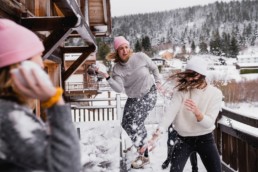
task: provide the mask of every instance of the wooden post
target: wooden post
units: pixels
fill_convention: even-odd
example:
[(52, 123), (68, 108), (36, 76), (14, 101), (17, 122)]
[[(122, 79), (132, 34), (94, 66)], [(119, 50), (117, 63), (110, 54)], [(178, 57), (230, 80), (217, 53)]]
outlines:
[(117, 115), (117, 119), (120, 120), (121, 120), (122, 111), (121, 104), (121, 98), (120, 94), (116, 94), (116, 108), (117, 112), (116, 110)]
[(37, 117), (40, 118), (41, 117), (40, 112), (40, 101), (38, 100), (37, 99), (35, 103), (36, 105), (35, 112)]
[[(108, 98), (112, 97), (111, 96), (111, 92), (109, 90), (108, 92)], [(111, 101), (109, 99), (108, 104), (109, 105), (111, 105)]]

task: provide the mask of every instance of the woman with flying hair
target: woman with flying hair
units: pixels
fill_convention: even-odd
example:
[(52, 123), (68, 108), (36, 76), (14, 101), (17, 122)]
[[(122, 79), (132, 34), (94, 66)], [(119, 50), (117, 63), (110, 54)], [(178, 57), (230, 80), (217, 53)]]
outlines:
[(211, 85), (206, 81), (207, 71), (207, 64), (205, 60), (199, 57), (192, 57), (187, 63), (185, 71), (171, 76), (171, 79), (176, 79), (177, 83), (171, 101), (166, 108), (165, 113), (157, 129), (154, 133), (151, 140), (149, 142), (153, 145), (160, 135), (170, 124), (174, 124), (174, 128), (178, 133), (178, 142), (174, 147), (172, 155), (170, 172), (182, 172), (189, 156), (194, 152), (198, 153), (205, 167), (208, 172), (221, 172), (221, 164), (219, 154), (214, 140), (213, 131), (215, 128), (215, 121), (221, 108), (222, 102), (222, 92), (218, 89)]

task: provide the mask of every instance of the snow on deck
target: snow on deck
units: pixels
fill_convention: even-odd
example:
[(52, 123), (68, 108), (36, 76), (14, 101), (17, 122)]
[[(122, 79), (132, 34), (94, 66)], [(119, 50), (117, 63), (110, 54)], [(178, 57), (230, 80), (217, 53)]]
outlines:
[(102, 171), (109, 172), (118, 172), (120, 167), (120, 125), (118, 121), (103, 121), (101, 122), (86, 122), (74, 123), (76, 128), (80, 128), (80, 132), (81, 140), (80, 139), (81, 147), (81, 154), (82, 158), (83, 172), (104, 172)]
[[(100, 122), (87, 122), (75, 123), (76, 128), (80, 128), (81, 139), (80, 144), (81, 142), (82, 163), (84, 166), (83, 168), (84, 172), (88, 171), (93, 172), (120, 172), (120, 132), (122, 132), (122, 138), (123, 148), (131, 146), (131, 142), (125, 131), (121, 129), (120, 122), (118, 121), (102, 121)], [(153, 151), (149, 153), (150, 159), (150, 164), (146, 166), (146, 168), (140, 170), (142, 172), (169, 172), (169, 167), (164, 170), (161, 169), (161, 165), (166, 158), (167, 152), (167, 135), (165, 132), (162, 136), (158, 142), (156, 147)], [(127, 157), (127, 165), (129, 169), (131, 163), (137, 155), (136, 150), (137, 149), (133, 149), (125, 155), (125, 154), (122, 155)], [(152, 132), (156, 129), (156, 125), (146, 125), (150, 137)], [(198, 161), (199, 171), (202, 172), (206, 171), (199, 157), (198, 156)], [(184, 172), (192, 172), (191, 167), (189, 159), (185, 167)], [(131, 169), (130, 172), (138, 172), (139, 170)]]

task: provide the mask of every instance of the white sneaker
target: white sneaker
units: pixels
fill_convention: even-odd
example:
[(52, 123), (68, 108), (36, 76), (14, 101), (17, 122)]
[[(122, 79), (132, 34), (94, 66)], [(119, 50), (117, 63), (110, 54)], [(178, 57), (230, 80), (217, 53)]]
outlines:
[(145, 157), (141, 155), (140, 155), (132, 162), (131, 167), (135, 169), (143, 168), (144, 166), (150, 163), (149, 157)]

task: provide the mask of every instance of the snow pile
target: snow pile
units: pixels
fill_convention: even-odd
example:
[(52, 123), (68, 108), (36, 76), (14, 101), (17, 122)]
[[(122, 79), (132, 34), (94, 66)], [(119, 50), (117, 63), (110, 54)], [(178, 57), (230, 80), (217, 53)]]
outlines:
[(117, 121), (104, 121), (100, 122), (91, 122), (75, 123), (76, 128), (80, 128), (81, 139), (80, 144), (81, 142), (82, 163), (83, 167), (83, 172), (89, 171), (92, 172), (103, 172), (101, 171), (109, 172), (113, 172), (117, 171), (120, 167), (120, 154), (119, 156), (120, 146), (120, 123)]

